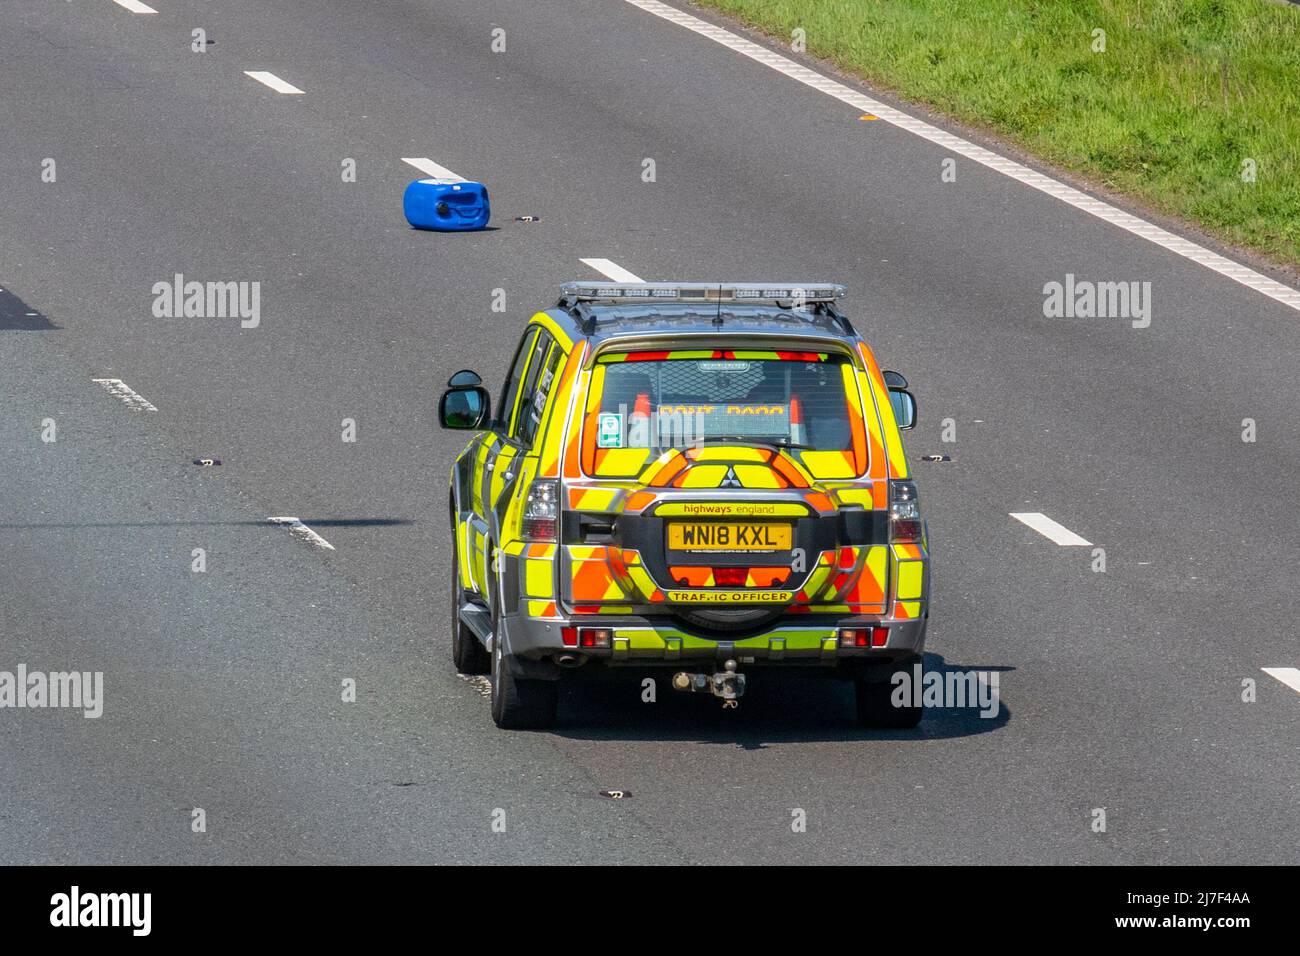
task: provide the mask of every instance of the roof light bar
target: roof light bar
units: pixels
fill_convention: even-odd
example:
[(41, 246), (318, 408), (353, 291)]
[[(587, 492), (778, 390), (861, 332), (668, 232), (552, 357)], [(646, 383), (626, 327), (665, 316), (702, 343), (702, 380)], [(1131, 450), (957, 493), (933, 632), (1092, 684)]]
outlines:
[(603, 281), (575, 281), (562, 284), (561, 290), (565, 296), (578, 301), (636, 300), (642, 301), (707, 302), (762, 301), (801, 303), (831, 302), (845, 295), (845, 286), (835, 284), (814, 282), (806, 283), (744, 283), (664, 282), (626, 283)]

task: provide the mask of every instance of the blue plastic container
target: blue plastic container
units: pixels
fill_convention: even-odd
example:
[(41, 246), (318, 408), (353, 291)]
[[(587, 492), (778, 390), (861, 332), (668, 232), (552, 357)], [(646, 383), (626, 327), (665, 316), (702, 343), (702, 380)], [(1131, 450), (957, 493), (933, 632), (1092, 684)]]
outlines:
[(434, 179), (422, 179), (411, 182), (406, 188), (403, 199), (404, 215), (414, 228), (444, 231), (464, 231), (484, 228), (490, 219), (490, 207), (487, 189), (482, 183), (458, 180)]

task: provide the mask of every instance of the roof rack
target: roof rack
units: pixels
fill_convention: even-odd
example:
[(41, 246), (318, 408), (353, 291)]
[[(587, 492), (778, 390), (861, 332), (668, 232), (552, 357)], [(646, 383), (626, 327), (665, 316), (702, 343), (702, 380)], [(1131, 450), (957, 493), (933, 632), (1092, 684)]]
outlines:
[(627, 301), (681, 302), (691, 303), (768, 302), (796, 307), (804, 303), (830, 303), (845, 295), (845, 286), (821, 282), (799, 283), (675, 282), (646, 282), (572, 281), (561, 285), (563, 296), (562, 303), (575, 304), (582, 302)]

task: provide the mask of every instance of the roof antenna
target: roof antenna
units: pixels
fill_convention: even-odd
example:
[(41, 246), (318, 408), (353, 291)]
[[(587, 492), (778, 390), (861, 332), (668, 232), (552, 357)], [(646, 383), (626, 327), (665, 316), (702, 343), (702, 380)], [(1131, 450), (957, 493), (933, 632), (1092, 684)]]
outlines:
[(722, 283), (718, 283), (717, 306), (717, 311), (713, 323), (714, 327), (721, 328), (723, 325), (723, 321), (721, 315), (722, 289)]

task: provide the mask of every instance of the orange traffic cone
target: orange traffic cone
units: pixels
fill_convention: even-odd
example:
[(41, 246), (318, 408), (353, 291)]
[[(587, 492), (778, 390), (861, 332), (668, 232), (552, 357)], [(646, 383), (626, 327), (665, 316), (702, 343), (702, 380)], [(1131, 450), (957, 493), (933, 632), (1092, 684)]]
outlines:
[(650, 397), (648, 393), (643, 392), (637, 394), (632, 413), (629, 417), (629, 437), (636, 437), (628, 443), (636, 447), (650, 447), (654, 444), (653, 437), (650, 433), (651, 413)]

